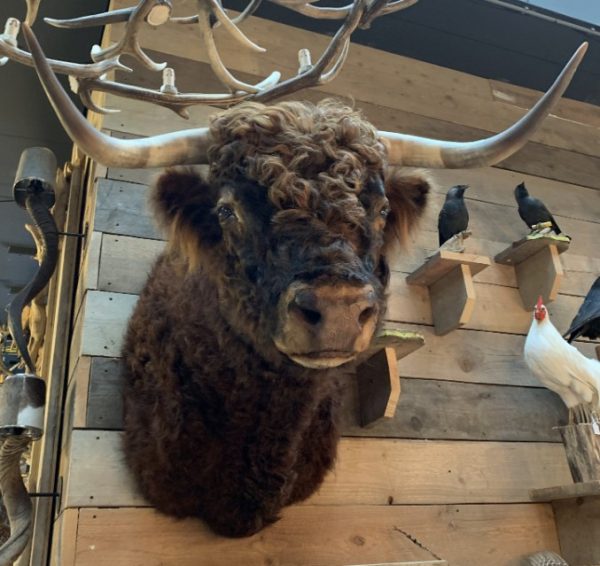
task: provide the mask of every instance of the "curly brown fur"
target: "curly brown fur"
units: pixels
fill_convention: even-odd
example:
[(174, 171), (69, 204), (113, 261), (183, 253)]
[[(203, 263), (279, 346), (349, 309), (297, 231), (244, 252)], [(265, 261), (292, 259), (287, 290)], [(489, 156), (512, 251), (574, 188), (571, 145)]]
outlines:
[[(296, 363), (276, 344), (283, 340), (282, 327), (291, 320), (286, 296), (300, 283), (311, 292), (342, 289), (347, 295), (370, 288), (374, 302), (367, 314), (381, 322), (385, 308), (385, 289), (389, 275), (384, 251), (393, 234), (406, 234), (423, 210), (429, 181), (421, 175), (405, 177), (386, 172), (384, 147), (377, 139), (376, 130), (356, 112), (330, 100), (318, 105), (291, 102), (273, 106), (246, 104), (218, 115), (211, 124), (210, 172), (207, 179), (193, 169), (169, 170), (158, 179), (152, 198), (157, 217), (170, 236), (170, 246), (154, 266), (131, 319), (123, 348), (126, 378), (124, 447), (127, 460), (146, 498), (160, 510), (176, 516), (201, 516), (216, 532), (230, 536), (247, 536), (276, 520), (282, 507), (308, 497), (316, 490), (335, 460), (342, 375), (348, 372), (347, 365), (331, 369), (312, 369)], [(315, 353), (326, 356), (328, 337)], [(306, 320), (297, 324), (319, 324)]]

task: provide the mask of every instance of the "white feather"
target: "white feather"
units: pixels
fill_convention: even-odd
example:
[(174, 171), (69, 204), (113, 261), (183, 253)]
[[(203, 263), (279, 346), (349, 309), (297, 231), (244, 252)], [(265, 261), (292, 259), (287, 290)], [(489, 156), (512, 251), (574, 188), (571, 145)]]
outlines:
[(524, 352), (525, 361), (529, 368), (544, 386), (558, 394), (563, 400), (569, 409), (581, 404), (591, 404), (596, 410), (600, 410), (600, 362), (586, 357), (573, 346), (566, 342), (551, 322), (547, 311), (544, 319), (539, 321), (534, 317), (525, 343)]

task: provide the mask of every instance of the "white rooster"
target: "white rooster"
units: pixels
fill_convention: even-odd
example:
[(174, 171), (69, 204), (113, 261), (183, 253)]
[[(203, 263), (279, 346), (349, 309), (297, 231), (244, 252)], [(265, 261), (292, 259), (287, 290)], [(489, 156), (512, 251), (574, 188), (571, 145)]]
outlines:
[(532, 323), (525, 342), (524, 355), (526, 364), (543, 385), (560, 396), (569, 409), (570, 421), (589, 422), (600, 414), (600, 362), (586, 357), (573, 346), (566, 342), (551, 322), (547, 310), (540, 297), (534, 309)]

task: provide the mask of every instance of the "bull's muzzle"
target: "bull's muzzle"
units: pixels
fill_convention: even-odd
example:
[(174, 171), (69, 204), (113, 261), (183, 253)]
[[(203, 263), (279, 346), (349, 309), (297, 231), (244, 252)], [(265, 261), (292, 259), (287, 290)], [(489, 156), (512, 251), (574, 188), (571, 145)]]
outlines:
[(377, 324), (379, 310), (378, 301), (375, 291), (371, 285), (330, 284), (315, 286), (302, 283), (293, 283), (280, 301), (280, 330), (275, 340), (277, 348), (300, 365), (315, 369), (332, 368), (351, 361), (360, 353), (368, 348)]

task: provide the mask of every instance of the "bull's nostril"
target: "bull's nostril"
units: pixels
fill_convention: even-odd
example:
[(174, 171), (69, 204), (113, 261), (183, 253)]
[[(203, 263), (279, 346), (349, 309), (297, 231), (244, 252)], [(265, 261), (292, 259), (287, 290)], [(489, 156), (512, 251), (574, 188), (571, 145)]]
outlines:
[(313, 326), (318, 324), (321, 321), (322, 315), (317, 311), (300, 307), (296, 305), (295, 309), (302, 317), (308, 324)]
[(359, 324), (362, 326), (368, 322), (372, 317), (375, 313), (375, 308), (373, 307), (368, 307), (361, 312), (359, 316)]

